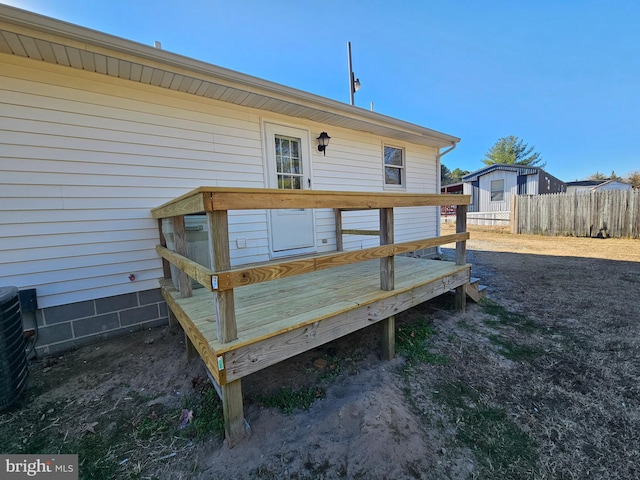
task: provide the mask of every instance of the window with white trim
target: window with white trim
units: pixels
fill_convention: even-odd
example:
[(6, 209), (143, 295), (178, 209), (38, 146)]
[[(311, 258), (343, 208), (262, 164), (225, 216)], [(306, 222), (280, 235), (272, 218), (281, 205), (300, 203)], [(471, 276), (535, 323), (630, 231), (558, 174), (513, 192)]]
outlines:
[(491, 201), (493, 202), (504, 201), (504, 178), (499, 180), (491, 180)]
[(398, 188), (405, 188), (405, 159), (404, 150), (401, 148), (384, 145), (384, 183), (385, 187)]

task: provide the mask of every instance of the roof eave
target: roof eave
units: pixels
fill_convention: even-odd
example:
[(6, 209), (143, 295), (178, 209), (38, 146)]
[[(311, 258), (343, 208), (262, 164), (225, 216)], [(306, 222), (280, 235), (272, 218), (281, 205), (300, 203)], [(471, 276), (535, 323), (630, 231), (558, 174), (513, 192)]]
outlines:
[(23, 36), (32, 31), (39, 40), (54, 43), (65, 40), (77, 47), (103, 54), (111, 52), (116, 58), (123, 57), (130, 61), (135, 58), (157, 68), (164, 67), (167, 71), (183, 73), (187, 72), (201, 79), (209, 79), (228, 88), (240, 91), (268, 97), (277, 103), (271, 107), (273, 111), (299, 106), (295, 114), (286, 114), (336, 126), (346, 126), (358, 130), (438, 148), (442, 148), (458, 144), (460, 138), (446, 134), (411, 123), (280, 84), (135, 42), (16, 8), (0, 4), (0, 27), (16, 26)]

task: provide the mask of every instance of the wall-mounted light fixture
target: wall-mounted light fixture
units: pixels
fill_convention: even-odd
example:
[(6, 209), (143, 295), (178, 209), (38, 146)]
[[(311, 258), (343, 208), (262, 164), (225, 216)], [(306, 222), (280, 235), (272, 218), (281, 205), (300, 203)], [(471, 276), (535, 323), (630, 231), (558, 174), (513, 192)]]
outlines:
[(325, 132), (324, 131), (317, 137), (318, 143), (318, 151), (323, 152), (323, 155), (327, 155), (326, 154), (325, 150), (329, 143), (331, 137)]

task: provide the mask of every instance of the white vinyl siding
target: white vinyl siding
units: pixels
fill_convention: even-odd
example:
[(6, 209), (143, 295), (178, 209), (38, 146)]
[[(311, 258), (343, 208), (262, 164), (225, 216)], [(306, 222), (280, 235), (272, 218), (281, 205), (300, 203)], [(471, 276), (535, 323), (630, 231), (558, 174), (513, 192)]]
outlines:
[[(37, 288), (40, 308), (158, 288), (163, 269), (155, 248), (159, 240), (157, 222), (151, 218), (150, 209), (202, 185), (262, 188), (266, 186), (261, 129), (263, 112), (113, 78), (0, 54), (3, 65), (0, 75), (0, 239), (0, 284)], [(365, 133), (269, 114), (268, 119), (308, 129), (314, 138), (325, 129), (333, 137), (325, 157), (312, 145), (312, 189), (370, 191), (384, 191), (383, 144), (389, 140)], [(231, 212), (230, 221), (231, 256), (233, 265), (269, 260), (269, 246), (266, 211)], [(437, 193), (436, 149), (409, 144), (402, 146), (407, 192)], [(436, 235), (438, 217), (434, 207), (396, 210), (396, 241), (406, 241)], [(336, 242), (333, 210), (325, 209), (316, 211), (316, 242), (319, 251), (334, 251)], [(351, 228), (378, 229), (378, 211), (345, 213)], [(345, 236), (345, 247), (350, 249), (378, 245), (377, 237)], [(246, 248), (237, 248), (237, 238), (246, 240)], [(136, 275), (135, 283), (128, 280), (130, 272)]]
[[(508, 211), (510, 208), (511, 195), (517, 194), (517, 173), (503, 170), (495, 170), (479, 177), (479, 188), (480, 200), (478, 204), (478, 211), (482, 212), (493, 211)], [(492, 199), (492, 182), (503, 180), (504, 192), (501, 200), (496, 200)]]
[[(314, 157), (314, 167), (313, 188), (325, 190), (342, 190), (380, 192), (384, 192), (384, 168), (371, 168), (381, 164), (380, 158), (383, 154), (382, 145), (377, 137), (347, 130), (333, 128), (329, 133), (332, 138), (326, 157), (316, 153)], [(418, 193), (437, 193), (436, 158), (436, 149), (408, 144), (403, 150), (406, 175), (406, 191)], [(395, 222), (395, 242), (415, 240), (436, 235), (438, 219), (438, 209), (434, 207), (394, 208)], [(316, 217), (318, 251), (329, 251), (335, 249), (334, 215), (332, 210), (318, 210)], [(379, 212), (375, 210), (342, 212), (344, 228), (370, 230), (377, 230), (379, 226)], [(379, 245), (379, 239), (374, 236), (345, 235), (343, 239), (345, 250), (351, 250)], [(327, 245), (321, 242), (327, 239)]]
[[(165, 95), (163, 90), (42, 64), (36, 70), (19, 64), (34, 65), (27, 60), (10, 58), (15, 65), (4, 65), (0, 78), (0, 190), (0, 227), (3, 233), (0, 239), (0, 283), (22, 287), (36, 286), (40, 308), (155, 288), (163, 272), (154, 246), (158, 243), (157, 222), (151, 218), (149, 209), (201, 185), (264, 187), (262, 150), (258, 115), (213, 101), (203, 101), (187, 95)], [(233, 249), (234, 263), (260, 260), (268, 251), (265, 212), (244, 212), (234, 215), (230, 222), (230, 235), (251, 237), (246, 249)], [(127, 280), (130, 273), (137, 275), (135, 283)]]

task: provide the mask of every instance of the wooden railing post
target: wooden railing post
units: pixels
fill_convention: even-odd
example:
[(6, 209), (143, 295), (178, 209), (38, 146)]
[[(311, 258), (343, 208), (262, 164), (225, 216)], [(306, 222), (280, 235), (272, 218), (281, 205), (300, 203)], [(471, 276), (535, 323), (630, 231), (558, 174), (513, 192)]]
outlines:
[[(162, 258), (163, 276), (165, 280), (171, 280), (171, 266), (169, 262), (164, 258)], [(158, 221), (158, 229), (159, 233), (160, 245), (166, 248), (167, 246), (166, 239), (162, 227), (163, 220), (161, 217)]]
[(336, 251), (343, 251), (343, 244), (342, 221), (342, 211), (338, 208), (334, 208), (335, 223), (336, 237)]
[[(456, 213), (456, 233), (462, 233), (466, 232), (467, 226), (467, 205), (458, 205)], [(466, 262), (466, 240), (456, 242), (456, 265), (464, 265)]]
[[(173, 224), (175, 248), (175, 252), (187, 258), (188, 255), (188, 251), (186, 235), (185, 220), (183, 215), (173, 217)], [(186, 298), (192, 296), (191, 278), (186, 273), (179, 269), (179, 288), (181, 297)]]
[[(211, 246), (210, 251), (211, 252), (212, 270), (217, 271), (221, 271), (230, 269), (230, 257), (228, 223), (228, 212), (225, 210), (207, 212), (209, 224)], [(222, 343), (226, 343), (237, 339), (237, 326), (235, 312), (234, 293), (233, 289), (221, 291), (214, 291), (214, 300), (216, 312), (217, 326), (217, 338)]]
[[(391, 316), (381, 321), (382, 334), (381, 338), (382, 344), (382, 357), (387, 360), (391, 360), (395, 354), (395, 317)], [(380, 245), (394, 244), (394, 221), (393, 208), (382, 208), (380, 211)], [(395, 283), (394, 256), (380, 258), (380, 275), (381, 289), (389, 291), (394, 289)]]
[[(462, 233), (466, 232), (467, 224), (467, 205), (458, 205), (456, 212), (456, 233)], [(466, 285), (463, 285), (456, 288), (455, 297), (455, 306), (457, 311), (464, 312), (466, 307)], [(462, 265), (466, 264), (466, 240), (456, 242), (456, 265)]]
[[(220, 386), (223, 405), (223, 415), (225, 427), (225, 436), (229, 447), (234, 447), (245, 435), (245, 423), (243, 413), (243, 400), (241, 380), (239, 379)], [(230, 269), (230, 257), (228, 223), (228, 211), (224, 210), (207, 212), (210, 236), (211, 269), (215, 271), (221, 271)], [(235, 312), (234, 289), (220, 291), (214, 291), (214, 301), (216, 313), (217, 329), (217, 338), (222, 344), (237, 339), (237, 325)], [(222, 368), (226, 368), (223, 362)]]
[[(185, 221), (184, 216), (173, 216), (172, 218), (174, 234), (175, 252), (181, 255), (187, 257), (188, 253), (188, 245), (186, 235)], [(186, 298), (192, 296), (192, 280), (183, 270), (179, 269), (179, 289), (181, 297)], [(184, 335), (187, 354), (187, 358), (190, 362), (194, 358), (195, 352), (195, 348), (185, 330)]]
[[(380, 245), (394, 244), (394, 223), (393, 208), (380, 208)], [(380, 259), (380, 271), (381, 289), (389, 291), (394, 289), (394, 256), (389, 256)]]

